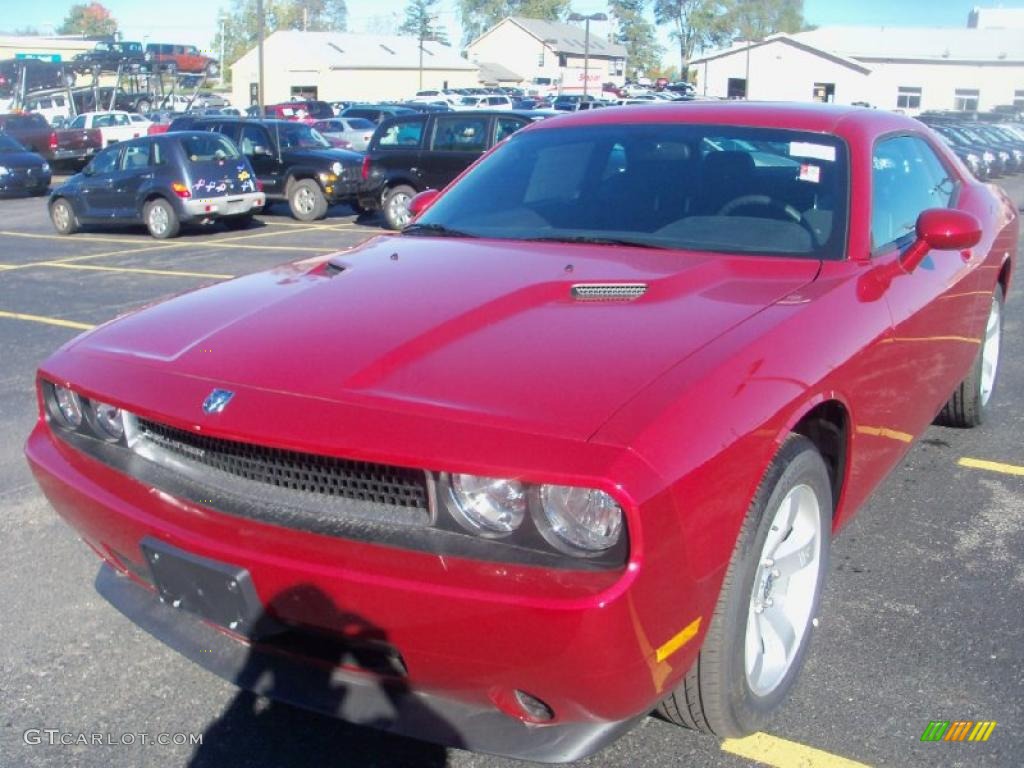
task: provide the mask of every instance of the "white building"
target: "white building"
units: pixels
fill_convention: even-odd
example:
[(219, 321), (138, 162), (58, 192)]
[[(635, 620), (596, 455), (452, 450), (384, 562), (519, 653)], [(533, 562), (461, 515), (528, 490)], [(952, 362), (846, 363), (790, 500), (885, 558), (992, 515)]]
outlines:
[(731, 48), (707, 53), (691, 62), (697, 77), (697, 92), (715, 96), (763, 100), (828, 101), (843, 104), (866, 102), (882, 109), (901, 109), (912, 115), (925, 110), (989, 110), (998, 105), (1015, 104), (1024, 109), (1024, 34), (1020, 29), (988, 28), (825, 27), (806, 32), (773, 35), (760, 42), (734, 44)]
[(1011, 29), (1024, 30), (1024, 8), (985, 8), (975, 7), (970, 12), (968, 19), (968, 27), (986, 29)]
[[(451, 47), (432, 41), (423, 42), (422, 58), (418, 40), (412, 37), (288, 30), (274, 32), (264, 41), (264, 103), (270, 104), (301, 96), (325, 100), (360, 100), (373, 101), (407, 98), (419, 90), (447, 87), (472, 87), (478, 84), (478, 67), (462, 57)], [(254, 47), (232, 65), (232, 101), (239, 106), (252, 104), (251, 96), (258, 81), (258, 51)]]
[(608, 40), (606, 24), (602, 26), (603, 32), (598, 32), (596, 23), (591, 26), (588, 46), (584, 26), (519, 17), (507, 17), (467, 45), (467, 54), (471, 62), (483, 64), (496, 62), (522, 76), (525, 84), (573, 93), (582, 93), (585, 77), (589, 93), (600, 94), (602, 84), (608, 82), (620, 85), (624, 83), (626, 68), (626, 48)]

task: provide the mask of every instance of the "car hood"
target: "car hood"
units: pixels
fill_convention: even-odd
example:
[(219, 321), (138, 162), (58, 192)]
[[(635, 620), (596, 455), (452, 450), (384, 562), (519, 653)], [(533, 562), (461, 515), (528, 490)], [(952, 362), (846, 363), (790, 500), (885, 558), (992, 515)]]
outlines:
[(288, 149), (284, 154), (288, 161), (292, 163), (305, 161), (315, 163), (319, 165), (328, 165), (338, 160), (348, 166), (361, 166), (362, 155), (345, 150), (337, 149)]
[[(338, 402), (379, 402), (391, 410), (450, 414), (452, 418), (584, 440), (645, 385), (702, 346), (815, 278), (821, 264), (814, 260), (765, 257), (736, 257), (623, 247), (384, 236), (335, 257), (294, 264), (213, 286), (124, 317), (83, 337), (69, 351), (118, 358), (229, 388), (233, 385)], [(582, 300), (573, 296), (574, 284), (640, 283), (647, 286), (646, 294), (635, 300)]]
[(43, 157), (33, 152), (13, 151), (11, 152), (0, 152), (0, 165), (10, 168), (16, 168), (20, 169), (29, 168), (41, 168), (44, 162)]

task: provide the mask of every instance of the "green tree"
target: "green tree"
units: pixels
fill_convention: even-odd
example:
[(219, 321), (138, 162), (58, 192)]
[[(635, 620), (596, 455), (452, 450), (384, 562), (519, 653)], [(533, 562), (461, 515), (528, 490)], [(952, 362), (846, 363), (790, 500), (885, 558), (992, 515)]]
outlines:
[(424, 41), (436, 41), (447, 45), (449, 42), (445, 28), (437, 24), (435, 16), (438, 0), (410, 0), (405, 9), (405, 18), (398, 30), (398, 34), (415, 37)]
[(108, 9), (98, 2), (93, 2), (86, 4), (76, 4), (71, 6), (63, 23), (57, 30), (59, 34), (79, 34), (92, 37), (99, 36), (112, 36), (118, 30), (118, 25)]
[(670, 25), (670, 36), (678, 43), (680, 60), (680, 71), (685, 74), (688, 70), (688, 63), (695, 52), (711, 46), (723, 44), (731, 38), (733, 29), (732, 3), (727, 0), (655, 0), (654, 5), (655, 22), (659, 25)]
[(507, 16), (516, 16), (553, 21), (557, 21), (565, 17), (569, 11), (572, 0), (459, 0), (459, 14), (466, 43), (474, 39)]
[(628, 73), (633, 74), (639, 72), (645, 74), (659, 66), (663, 50), (658, 43), (654, 26), (644, 15), (648, 0), (609, 0), (609, 8), (618, 23), (618, 41), (626, 47)]
[(799, 31), (804, 28), (803, 8), (803, 0), (735, 0), (731, 12), (731, 24), (734, 29), (734, 35), (739, 39), (751, 41), (761, 40), (770, 35), (781, 32), (791, 33)]

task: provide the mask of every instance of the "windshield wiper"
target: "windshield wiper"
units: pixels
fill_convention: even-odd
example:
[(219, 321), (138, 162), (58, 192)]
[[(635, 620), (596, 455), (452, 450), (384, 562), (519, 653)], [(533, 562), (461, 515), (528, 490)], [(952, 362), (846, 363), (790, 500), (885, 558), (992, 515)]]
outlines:
[(442, 224), (428, 223), (413, 223), (401, 230), (403, 235), (425, 235), (443, 237), (452, 237), (471, 238), (477, 236), (460, 230), (450, 228)]
[(529, 242), (554, 242), (611, 245), (656, 249), (666, 249), (666, 246), (657, 245), (649, 242), (629, 239), (592, 236), (578, 236), (566, 235), (564, 236), (547, 236), (527, 238), (522, 238)]

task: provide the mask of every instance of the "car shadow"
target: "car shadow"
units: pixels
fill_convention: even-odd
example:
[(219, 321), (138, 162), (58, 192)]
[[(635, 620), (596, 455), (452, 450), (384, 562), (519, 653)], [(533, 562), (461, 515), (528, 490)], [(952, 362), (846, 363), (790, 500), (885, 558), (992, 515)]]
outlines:
[[(285, 590), (268, 603), (249, 634), (255, 639), (234, 681), (241, 688), (217, 719), (209, 724), (188, 765), (192, 768), (273, 768), (335, 764), (414, 768), (441, 768), (447, 765), (446, 747), (387, 733), (399, 715), (413, 718), (440, 742), (459, 744), (457, 730), (411, 695), (403, 675), (402, 661), (383, 674), (350, 673), (371, 684), (378, 703), (366, 709), (352, 699), (352, 689), (335, 674), (338, 667), (384, 670), (398, 658), (382, 631), (356, 615), (340, 610), (325, 593), (311, 585), (302, 585)], [(315, 705), (317, 709), (339, 712), (364, 711), (365, 728), (328, 716), (282, 703), (279, 699), (294, 700), (298, 697)], [(278, 616), (307, 617), (334, 630), (329, 634), (279, 622)], [(296, 659), (301, 659), (302, 678), (295, 678)], [(365, 696), (365, 683), (361, 682), (359, 701)]]

